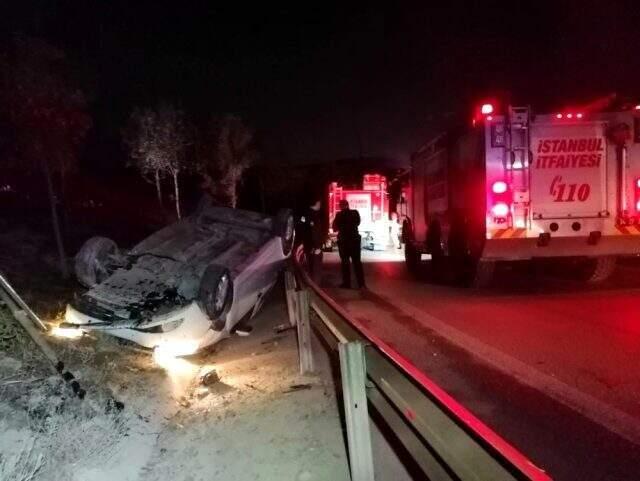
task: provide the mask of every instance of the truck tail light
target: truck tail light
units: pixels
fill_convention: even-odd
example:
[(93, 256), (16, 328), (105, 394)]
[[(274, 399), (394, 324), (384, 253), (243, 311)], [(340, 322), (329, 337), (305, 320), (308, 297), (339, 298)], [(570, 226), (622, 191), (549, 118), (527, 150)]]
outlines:
[(494, 108), (492, 104), (488, 103), (486, 103), (481, 106), (481, 114), (485, 115), (489, 115), (493, 113), (494, 112)]
[(508, 186), (506, 182), (502, 181), (497, 181), (493, 183), (492, 188), (492, 192), (495, 194), (503, 194), (507, 192), (508, 188)]
[(491, 213), (493, 217), (493, 222), (500, 223), (500, 224), (506, 222), (511, 209), (512, 196), (509, 184), (503, 180), (496, 180), (491, 185), (491, 189), (492, 195), (490, 201), (491, 205)]
[(491, 210), (493, 214), (496, 218), (505, 218), (508, 216), (509, 212), (509, 207), (506, 203), (502, 202), (499, 202), (494, 205)]

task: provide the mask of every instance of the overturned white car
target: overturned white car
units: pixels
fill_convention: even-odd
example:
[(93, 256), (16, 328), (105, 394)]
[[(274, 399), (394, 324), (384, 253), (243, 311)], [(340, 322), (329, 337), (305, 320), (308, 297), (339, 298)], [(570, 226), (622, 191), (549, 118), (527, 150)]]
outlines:
[(253, 316), (260, 308), (266, 294), (275, 283), (286, 259), (290, 256), (294, 240), (294, 225), (291, 210), (281, 210), (275, 218), (248, 211), (218, 207), (208, 207), (187, 218), (164, 228), (147, 238), (126, 253), (121, 253), (114, 242), (103, 237), (93, 237), (86, 242), (76, 257), (76, 274), (80, 282), (90, 289), (67, 306), (65, 321), (59, 328), (66, 330), (101, 330), (147, 347), (165, 350), (174, 355), (188, 355), (214, 343), (227, 335), (234, 326), (246, 316)]

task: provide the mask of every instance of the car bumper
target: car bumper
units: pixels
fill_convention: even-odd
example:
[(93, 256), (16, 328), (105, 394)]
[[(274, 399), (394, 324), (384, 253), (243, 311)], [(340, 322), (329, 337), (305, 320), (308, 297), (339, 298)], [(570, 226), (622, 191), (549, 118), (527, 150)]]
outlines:
[[(214, 343), (228, 335), (227, 331), (212, 331), (211, 322), (201, 309), (198, 303), (194, 301), (190, 304), (167, 313), (153, 317), (142, 329), (120, 324), (108, 324), (101, 320), (87, 315), (77, 310), (71, 305), (67, 305), (65, 316), (65, 324), (74, 326), (83, 331), (90, 331), (99, 330), (113, 336), (128, 340), (150, 349), (159, 348), (170, 352), (175, 355), (188, 355)], [(155, 326), (163, 326), (174, 324), (178, 325), (167, 332), (148, 332), (144, 330)]]
[(613, 255), (640, 255), (640, 238), (635, 236), (603, 236), (594, 244), (589, 244), (587, 236), (565, 237), (557, 237), (551, 236), (548, 243), (544, 245), (539, 244), (538, 238), (491, 239), (486, 241), (482, 258), (489, 260), (525, 260), (534, 258), (551, 257), (593, 257)]

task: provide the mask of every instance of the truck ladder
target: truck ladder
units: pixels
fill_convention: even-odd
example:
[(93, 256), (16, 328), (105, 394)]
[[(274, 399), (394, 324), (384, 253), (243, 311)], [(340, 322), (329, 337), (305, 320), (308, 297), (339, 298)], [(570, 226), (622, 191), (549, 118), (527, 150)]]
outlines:
[(529, 228), (530, 187), (529, 170), (531, 158), (530, 151), (530, 107), (510, 107), (505, 121), (505, 153), (504, 164), (506, 176), (513, 193), (513, 228)]

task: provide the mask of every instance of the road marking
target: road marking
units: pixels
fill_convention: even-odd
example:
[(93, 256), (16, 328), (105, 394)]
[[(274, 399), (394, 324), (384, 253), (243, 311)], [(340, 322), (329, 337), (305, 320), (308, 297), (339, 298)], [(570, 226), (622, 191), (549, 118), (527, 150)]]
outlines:
[[(640, 445), (640, 420), (588, 394), (578, 390), (553, 377), (543, 373), (527, 364), (465, 333), (445, 322), (397, 298), (391, 298), (381, 294), (373, 284), (375, 294), (388, 303), (396, 307), (428, 328), (441, 335), (454, 344), (468, 352), (486, 364), (516, 379), (523, 384), (542, 392), (557, 401), (578, 412), (593, 422), (602, 426), (635, 444)], [(390, 280), (385, 280), (386, 287), (389, 287)]]

